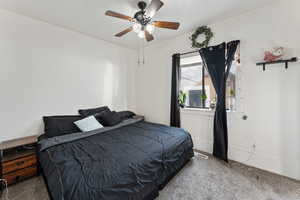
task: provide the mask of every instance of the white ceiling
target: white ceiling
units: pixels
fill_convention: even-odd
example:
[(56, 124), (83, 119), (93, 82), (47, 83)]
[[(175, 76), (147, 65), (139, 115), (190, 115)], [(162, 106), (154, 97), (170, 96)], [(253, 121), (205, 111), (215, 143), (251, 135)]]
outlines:
[[(5, 9), (34, 18), (38, 19), (92, 36), (124, 46), (132, 48), (137, 48), (141, 45), (141, 41), (134, 32), (129, 33), (121, 38), (115, 38), (114, 34), (119, 32), (129, 27), (129, 22), (115, 18), (109, 17), (104, 15), (106, 10), (111, 10), (131, 16), (138, 10), (136, 5), (139, 0), (0, 0), (0, 8)], [(159, 20), (172, 21), (179, 21), (181, 25), (178, 31), (163, 29), (156, 29), (154, 33), (155, 40), (149, 43), (154, 43), (166, 39), (177, 36), (190, 31), (199, 26), (212, 23), (223, 18), (234, 16), (255, 8), (268, 4), (275, 0), (162, 0), (165, 4), (153, 19)], [(151, 0), (144, 0), (148, 2)]]

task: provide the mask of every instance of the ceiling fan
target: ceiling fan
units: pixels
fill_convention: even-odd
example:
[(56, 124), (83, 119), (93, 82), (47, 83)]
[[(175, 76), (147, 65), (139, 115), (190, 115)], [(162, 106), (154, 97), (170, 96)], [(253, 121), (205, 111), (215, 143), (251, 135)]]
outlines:
[(179, 27), (180, 23), (176, 22), (160, 21), (154, 21), (152, 20), (154, 16), (157, 12), (164, 4), (162, 1), (158, 0), (152, 0), (150, 4), (147, 7), (147, 3), (143, 1), (139, 1), (138, 4), (140, 11), (136, 12), (133, 17), (132, 17), (125, 15), (112, 11), (109, 10), (105, 12), (105, 15), (122, 19), (129, 21), (132, 23), (130, 27), (120, 32), (115, 35), (117, 37), (121, 37), (126, 34), (132, 31), (136, 32), (140, 38), (145, 38), (148, 42), (153, 40), (154, 38), (152, 34), (154, 30), (155, 27), (170, 29), (177, 30)]

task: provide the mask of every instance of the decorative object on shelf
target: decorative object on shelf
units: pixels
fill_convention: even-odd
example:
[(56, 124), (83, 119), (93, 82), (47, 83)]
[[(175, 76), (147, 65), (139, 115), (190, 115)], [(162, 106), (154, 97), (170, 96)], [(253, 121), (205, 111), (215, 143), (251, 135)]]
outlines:
[[(197, 28), (195, 32), (194, 32), (190, 38), (190, 39), (192, 42), (192, 47), (195, 48), (203, 48), (208, 46), (210, 41), (213, 36), (213, 32), (211, 30), (208, 26), (202, 26), (198, 28)], [(197, 42), (197, 38), (202, 34), (206, 35), (205, 36), (205, 40), (204, 41), (200, 43), (201, 42)]]
[(276, 61), (280, 59), (284, 56), (285, 50), (283, 47), (276, 47), (274, 48), (270, 51), (266, 51), (265, 54), (264, 61), (267, 62), (271, 62)]
[(182, 91), (181, 92), (180, 90), (178, 99), (179, 103), (179, 106), (182, 108), (186, 107), (185, 106), (187, 94)]
[(297, 57), (293, 57), (293, 58), (285, 60), (280, 60), (269, 62), (262, 62), (255, 64), (258, 66), (262, 65), (263, 67), (263, 71), (265, 71), (266, 67), (266, 65), (276, 64), (281, 63), (285, 63), (285, 68), (288, 69), (288, 63), (291, 62), (297, 62), (298, 60), (298, 58)]

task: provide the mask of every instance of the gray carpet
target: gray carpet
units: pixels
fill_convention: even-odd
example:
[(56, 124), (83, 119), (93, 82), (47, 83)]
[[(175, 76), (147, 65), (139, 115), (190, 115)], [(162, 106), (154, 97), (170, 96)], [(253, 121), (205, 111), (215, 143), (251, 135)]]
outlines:
[[(172, 179), (169, 183), (160, 193), (160, 195), (156, 200), (300, 200), (300, 182), (292, 180), (256, 169), (250, 168), (234, 162), (228, 165), (211, 158), (208, 160), (204, 160), (197, 156), (183, 168), (177, 176)], [(10, 187), (9, 188), (9, 200), (45, 200), (49, 199), (47, 193), (44, 183), (41, 177), (37, 177)], [(5, 192), (1, 199), (5, 200)]]

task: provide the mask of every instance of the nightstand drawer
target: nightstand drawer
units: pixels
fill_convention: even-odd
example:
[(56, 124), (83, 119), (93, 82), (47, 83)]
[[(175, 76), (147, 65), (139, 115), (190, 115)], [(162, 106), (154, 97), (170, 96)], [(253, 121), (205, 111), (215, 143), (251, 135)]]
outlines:
[(21, 169), (31, 166), (36, 165), (37, 163), (37, 159), (35, 155), (30, 155), (32, 156), (29, 156), (17, 159), (10, 161), (4, 162), (2, 166), (4, 166), (3, 167), (2, 171), (4, 175), (5, 174)]
[(16, 183), (23, 180), (34, 176), (37, 175), (37, 166), (34, 166), (26, 168), (7, 174), (3, 175), (3, 179), (5, 179), (7, 181), (8, 185), (15, 183)]

